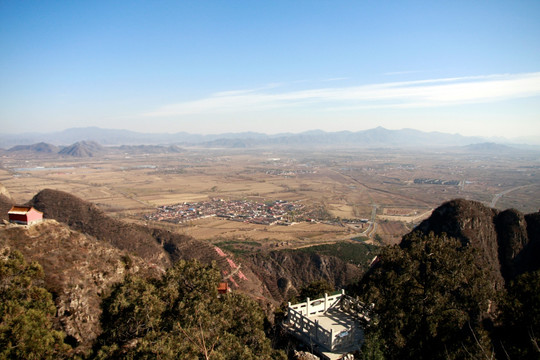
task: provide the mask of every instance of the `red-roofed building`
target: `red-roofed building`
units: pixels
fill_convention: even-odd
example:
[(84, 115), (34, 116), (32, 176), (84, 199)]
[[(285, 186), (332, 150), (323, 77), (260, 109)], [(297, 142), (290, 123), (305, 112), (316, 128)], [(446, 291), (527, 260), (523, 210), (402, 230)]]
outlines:
[(25, 225), (32, 225), (41, 222), (43, 218), (43, 213), (30, 206), (13, 206), (8, 213), (10, 223), (15, 223)]
[(220, 282), (218, 288), (218, 293), (221, 294), (226, 294), (229, 290), (230, 292), (229, 286), (228, 288), (228, 283), (224, 282)]

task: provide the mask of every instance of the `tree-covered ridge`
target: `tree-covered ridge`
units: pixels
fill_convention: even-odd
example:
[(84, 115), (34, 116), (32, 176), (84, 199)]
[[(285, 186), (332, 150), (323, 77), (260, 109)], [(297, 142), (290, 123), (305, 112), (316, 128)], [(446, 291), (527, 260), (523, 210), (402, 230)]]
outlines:
[[(103, 332), (94, 345), (93, 352), (84, 357), (91, 359), (243, 359), (286, 359), (281, 351), (274, 350), (264, 331), (265, 315), (259, 305), (248, 297), (238, 293), (218, 294), (217, 285), (222, 278), (215, 264), (205, 265), (193, 260), (179, 262), (168, 270), (160, 279), (147, 279), (132, 275), (126, 276), (125, 280), (113, 287), (111, 294), (103, 300), (101, 321)], [(37, 262), (27, 264), (20, 252), (4, 251), (0, 256), (0, 359), (50, 359), (71, 358), (75, 356), (70, 346), (64, 343), (65, 334), (52, 328), (56, 309), (50, 293), (42, 287), (43, 270)]]
[(443, 235), (412, 233), (404, 237), (400, 245), (386, 247), (381, 251), (378, 262), (363, 279), (357, 291), (369, 302), (373, 304), (377, 318), (366, 331), (366, 341), (362, 349), (364, 359), (540, 359), (540, 271), (525, 273), (513, 281), (502, 291), (498, 291), (487, 269), (480, 267), (475, 259), (478, 255), (477, 249), (454, 238)]
[(129, 359), (177, 359), (181, 358), (200, 359), (275, 359), (284, 358), (284, 354), (271, 348), (270, 340), (265, 335), (263, 325), (264, 315), (257, 303), (242, 294), (234, 293), (218, 295), (217, 286), (220, 280), (220, 273), (214, 265), (205, 265), (195, 261), (180, 261), (159, 280), (147, 280), (132, 276), (116, 286), (109, 297), (103, 301), (103, 333), (98, 340), (93, 357), (100, 359), (124, 358)]
[(510, 283), (507, 290), (502, 297), (501, 306), (500, 326), (497, 330), (497, 335), (498, 341), (497, 346), (500, 353), (504, 353), (507, 358), (516, 359), (540, 359), (540, 270), (523, 274)]
[[(217, 267), (184, 260), (163, 274), (156, 269), (152, 279), (146, 279), (147, 264), (123, 253), (105, 256), (108, 252), (75, 235), (72, 231), (57, 232), (59, 224), (45, 223), (30, 229), (7, 228), (2, 231), (3, 248), (19, 248), (28, 259), (37, 260), (43, 265), (46, 275), (43, 282), (41, 268), (36, 263), (26, 264), (20, 254), (0, 250), (0, 358), (63, 358), (67, 357), (108, 358), (278, 358), (284, 355), (272, 349), (262, 327), (264, 316), (256, 303), (240, 294), (232, 293), (218, 297), (217, 286), (221, 278)], [(540, 359), (540, 277), (538, 256), (540, 213), (520, 216), (511, 211), (496, 214), (477, 203), (468, 208), (465, 200), (446, 204), (417, 233), (406, 235), (399, 246), (383, 248), (378, 260), (361, 282), (357, 294), (374, 305), (378, 321), (373, 321), (361, 352), (364, 358), (413, 359), (455, 358)], [(308, 296), (312, 299), (343, 285), (357, 267), (336, 257), (348, 254), (350, 248), (339, 244), (295, 251), (274, 251), (264, 257), (260, 253), (253, 257), (258, 269), (268, 269), (268, 284), (276, 281), (283, 296), (297, 294), (302, 301)], [(95, 311), (103, 298), (101, 324), (86, 348), (65, 346), (60, 328), (68, 335), (65, 321), (60, 315), (72, 309), (58, 304), (61, 296), (76, 304), (95, 296)], [(86, 292), (68, 293), (58, 280), (65, 275)], [(108, 285), (95, 290), (77, 274), (87, 273), (90, 280), (107, 281)], [(68, 263), (67, 258), (90, 264), (74, 268)], [(43, 287), (54, 293), (58, 312), (57, 316), (50, 296)], [(336, 252), (325, 258), (316, 250)], [(452, 237), (438, 231), (453, 230)], [(96, 324), (101, 312), (94, 311)], [(73, 252), (56, 251), (65, 247)], [(492, 276), (505, 271), (506, 276)], [(68, 336), (69, 345), (76, 345)], [(85, 353), (93, 344), (92, 353)], [(92, 342), (100, 332), (99, 341)]]
[(28, 264), (20, 252), (5, 250), (0, 255), (0, 359), (57, 359), (67, 357), (71, 347), (64, 343), (64, 334), (53, 329), (53, 319), (56, 313), (56, 309), (50, 293), (42, 287), (43, 271), (41, 266), (35, 262)]
[(457, 239), (433, 235), (423, 236), (413, 233), (407, 237), (407, 247), (392, 246), (383, 249), (379, 257), (380, 261), (378, 266), (374, 268), (364, 284), (364, 294), (369, 302), (374, 303), (379, 319), (375, 330), (382, 344), (386, 356), (391, 359), (415, 358), (420, 359), (448, 358), (459, 359), (471, 356), (475, 358), (482, 357), (491, 350), (482, 321), (484, 316), (489, 310), (490, 303), (495, 297), (494, 289), (483, 270), (474, 265), (473, 259), (476, 255), (473, 247), (463, 246)]
[(291, 251), (306, 252), (304, 253), (334, 256), (346, 262), (357, 265), (362, 269), (367, 269), (371, 260), (379, 253), (379, 247), (374, 245), (360, 242), (350, 242), (342, 241), (342, 242), (304, 247), (294, 250), (289, 250)]

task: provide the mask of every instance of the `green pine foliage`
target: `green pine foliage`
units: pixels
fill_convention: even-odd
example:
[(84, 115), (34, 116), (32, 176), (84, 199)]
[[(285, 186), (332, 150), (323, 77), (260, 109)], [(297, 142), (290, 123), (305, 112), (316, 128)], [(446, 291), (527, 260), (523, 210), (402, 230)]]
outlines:
[(498, 330), (499, 336), (499, 340), (497, 344), (502, 357), (513, 359), (540, 359), (540, 270), (523, 274), (519, 276), (509, 284), (507, 291), (501, 302), (500, 317), (501, 325)]
[(129, 277), (122, 283), (117, 285), (108, 298), (104, 300), (102, 320), (103, 333), (98, 340), (93, 357), (99, 359), (111, 359), (116, 358), (137, 359), (284, 359), (284, 354), (271, 348), (270, 342), (263, 331), (264, 315), (257, 303), (242, 294), (234, 293), (218, 295), (217, 286), (220, 280), (219, 270), (213, 265), (205, 265), (195, 261), (180, 261), (159, 280), (147, 280), (135, 277)]
[(323, 297), (325, 293), (330, 294), (334, 292), (334, 288), (325, 280), (323, 279), (312, 282), (304, 287), (301, 288), (298, 297), (301, 303), (307, 299), (305, 298), (315, 299)]
[(6, 250), (0, 257), (0, 359), (57, 359), (67, 357), (70, 347), (64, 343), (64, 333), (54, 330), (52, 320), (57, 312), (51, 295), (47, 290), (40, 286), (43, 278), (43, 271), (40, 265), (34, 262), (27, 264), (20, 252)]
[(294, 251), (323, 255), (334, 256), (339, 258), (344, 261), (360, 266), (362, 268), (367, 268), (371, 260), (378, 254), (380, 247), (378, 246), (357, 242), (347, 242), (343, 241), (332, 244), (317, 245), (293, 250)]
[(379, 355), (381, 348), (387, 359), (445, 359), (490, 358), (493, 353), (491, 343), (482, 321), (495, 295), (486, 273), (474, 263), (475, 252), (470, 246), (464, 246), (456, 239), (432, 234), (425, 236), (414, 233), (403, 239), (402, 246), (393, 246), (384, 248), (379, 256), (380, 262), (371, 272), (363, 285), (363, 292), (368, 302), (375, 304), (375, 311), (378, 316), (377, 325), (367, 331), (366, 350)]

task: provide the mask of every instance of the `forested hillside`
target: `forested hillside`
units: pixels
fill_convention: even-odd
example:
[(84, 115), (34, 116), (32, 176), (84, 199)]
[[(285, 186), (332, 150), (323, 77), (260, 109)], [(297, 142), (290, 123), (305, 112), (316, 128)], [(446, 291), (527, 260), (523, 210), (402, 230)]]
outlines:
[(413, 232), (405, 236), (399, 245), (383, 248), (377, 262), (363, 278), (355, 292), (366, 301), (373, 304), (377, 318), (367, 330), (367, 338), (363, 349), (365, 358), (410, 359), (493, 359), (540, 359), (540, 261), (538, 256), (539, 242), (539, 214), (524, 215), (512, 209), (500, 212), (476, 202), (455, 200), (442, 205)]
[[(375, 316), (366, 330), (366, 340), (357, 356), (367, 359), (461, 359), (465, 358), (538, 359), (540, 326), (539, 214), (524, 215), (514, 210), (496, 211), (476, 202), (456, 200), (444, 204), (397, 245), (377, 249), (361, 245), (336, 245), (270, 253), (232, 255), (205, 243), (164, 230), (125, 223), (107, 216), (95, 206), (66, 193), (46, 189), (35, 196), (31, 204), (45, 213), (47, 220), (30, 228), (4, 224), (0, 230), (0, 296), (3, 303), (0, 326), (0, 342), (3, 358), (161, 358), (165, 359), (190, 358), (219, 359), (256, 358), (284, 358), (284, 353), (272, 348), (273, 339), (265, 334), (265, 319), (280, 302), (315, 291), (350, 286), (348, 291), (359, 296), (372, 305)], [(217, 283), (228, 279), (233, 293), (217, 295)], [(379, 258), (362, 278), (362, 266), (377, 252)], [(31, 347), (29, 339), (38, 335), (44, 340)], [(9, 208), (10, 198), (3, 196), (2, 207)], [(239, 280), (233, 281), (224, 274), (233, 274)], [(28, 299), (39, 299), (40, 307)], [(360, 278), (356, 286), (349, 285)]]

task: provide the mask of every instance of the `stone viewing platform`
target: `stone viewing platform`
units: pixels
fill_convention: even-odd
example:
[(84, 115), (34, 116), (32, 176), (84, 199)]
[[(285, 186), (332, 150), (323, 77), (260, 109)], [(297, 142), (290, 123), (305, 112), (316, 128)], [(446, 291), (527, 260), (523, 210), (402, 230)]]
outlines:
[(364, 304), (358, 300), (345, 294), (345, 290), (330, 295), (326, 294), (323, 298), (312, 300), (307, 297), (306, 302), (293, 305), (288, 304), (288, 313), (285, 325), (290, 333), (304, 342), (316, 353), (329, 360), (342, 359), (348, 354), (360, 349), (363, 342), (363, 331), (362, 326), (370, 322), (370, 309)]

